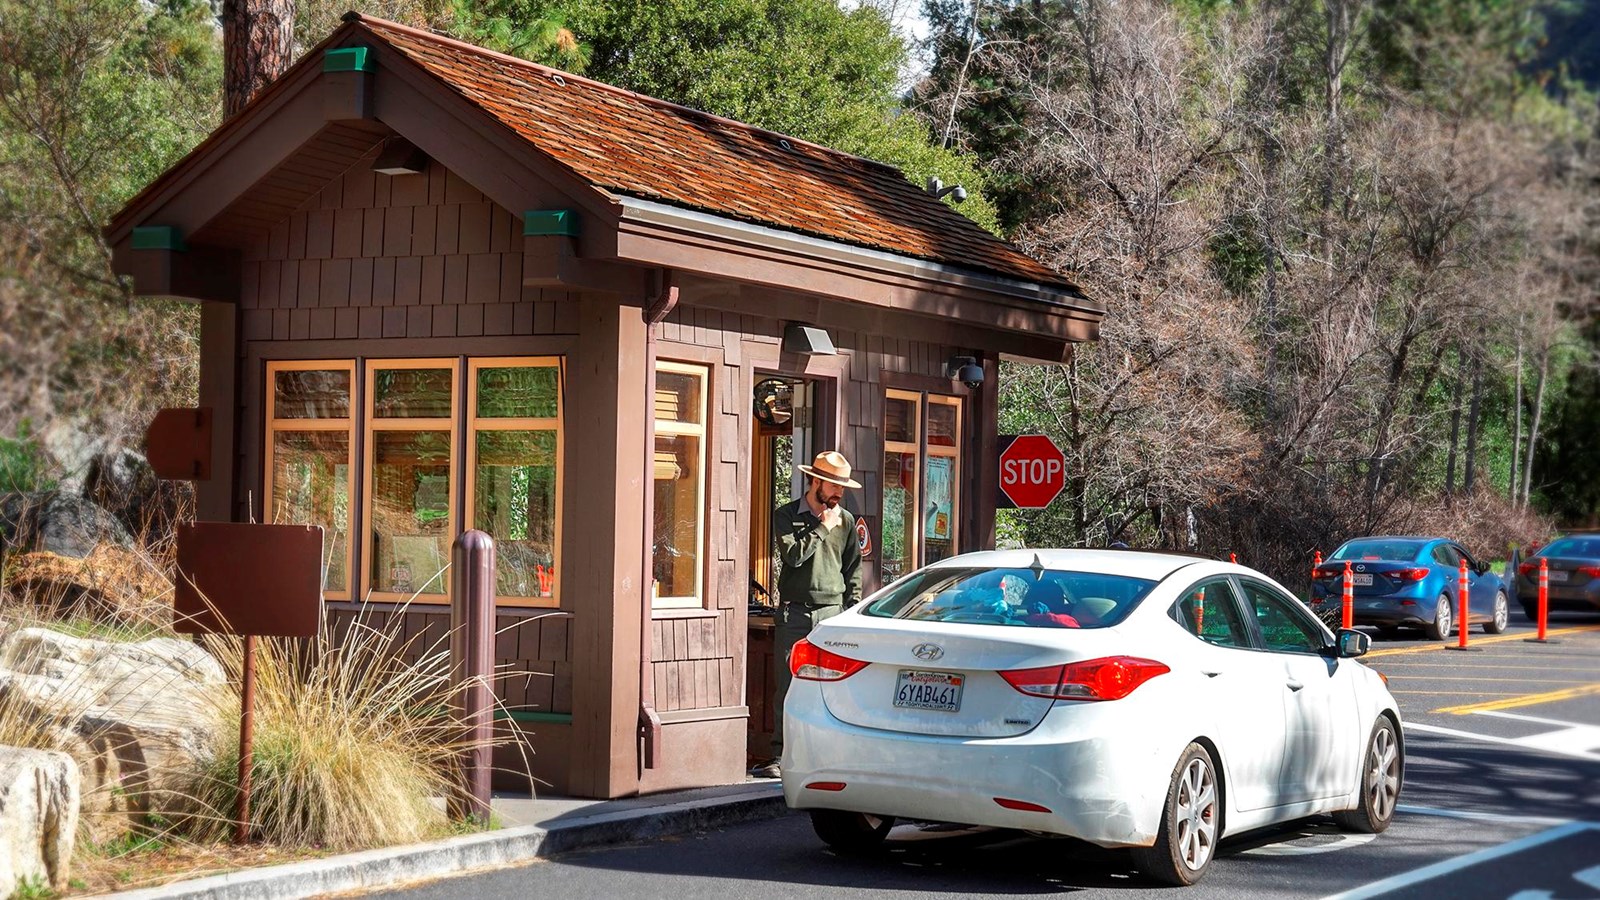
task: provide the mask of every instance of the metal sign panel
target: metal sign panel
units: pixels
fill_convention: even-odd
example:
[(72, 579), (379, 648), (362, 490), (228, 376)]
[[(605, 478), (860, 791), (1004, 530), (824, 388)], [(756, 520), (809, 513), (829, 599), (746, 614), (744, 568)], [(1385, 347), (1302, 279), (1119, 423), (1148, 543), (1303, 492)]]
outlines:
[(311, 638), (317, 632), (321, 602), (323, 530), (321, 526), (199, 522), (179, 526), (177, 533), (177, 575), (175, 589), (175, 630), (186, 634), (213, 633)]
[(157, 476), (166, 480), (206, 481), (210, 479), (212, 430), (212, 410), (208, 407), (184, 409), (163, 409), (158, 411), (146, 433), (146, 456)]

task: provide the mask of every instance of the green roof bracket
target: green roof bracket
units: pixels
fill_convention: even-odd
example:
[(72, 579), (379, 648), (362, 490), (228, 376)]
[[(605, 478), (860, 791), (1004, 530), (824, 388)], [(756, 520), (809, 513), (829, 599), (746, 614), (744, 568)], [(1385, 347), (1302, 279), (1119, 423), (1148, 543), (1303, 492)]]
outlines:
[(349, 47), (333, 48), (325, 51), (323, 67), (323, 72), (376, 72), (376, 61), (371, 52), (371, 47)]
[(557, 236), (578, 237), (578, 222), (573, 210), (527, 210), (523, 216), (523, 236)]
[(130, 247), (134, 250), (155, 250), (186, 251), (187, 247), (179, 228), (171, 226), (142, 226), (133, 228)]

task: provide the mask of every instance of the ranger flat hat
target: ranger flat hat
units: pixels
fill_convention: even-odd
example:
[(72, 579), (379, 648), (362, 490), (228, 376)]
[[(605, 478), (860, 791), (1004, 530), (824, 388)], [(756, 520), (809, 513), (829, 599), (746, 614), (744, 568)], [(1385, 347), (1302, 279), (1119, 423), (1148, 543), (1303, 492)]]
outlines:
[(801, 465), (797, 466), (798, 470), (807, 475), (850, 488), (859, 488), (863, 486), (850, 478), (852, 467), (846, 458), (836, 451), (823, 451), (816, 456), (811, 466)]

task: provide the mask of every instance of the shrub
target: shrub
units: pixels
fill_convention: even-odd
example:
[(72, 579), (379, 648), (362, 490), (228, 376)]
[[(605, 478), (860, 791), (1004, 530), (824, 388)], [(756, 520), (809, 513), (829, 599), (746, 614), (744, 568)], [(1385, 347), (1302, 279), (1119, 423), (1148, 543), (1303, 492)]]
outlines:
[[(452, 695), (448, 639), (420, 647), (420, 636), (402, 639), (399, 614), (380, 626), (364, 615), (344, 629), (326, 623), (314, 639), (259, 639), (257, 645), (251, 821), (254, 836), (279, 845), (352, 849), (418, 841), (446, 828), (444, 811), (435, 798), (453, 796), (455, 760), (467, 747), (461, 726), (449, 712)], [(190, 827), (197, 839), (218, 839), (230, 834), (237, 791), (238, 745), (235, 739), (196, 780), (192, 793), (200, 808)], [(241, 677), (243, 657), (239, 639), (217, 639), (212, 650), (235, 680)]]

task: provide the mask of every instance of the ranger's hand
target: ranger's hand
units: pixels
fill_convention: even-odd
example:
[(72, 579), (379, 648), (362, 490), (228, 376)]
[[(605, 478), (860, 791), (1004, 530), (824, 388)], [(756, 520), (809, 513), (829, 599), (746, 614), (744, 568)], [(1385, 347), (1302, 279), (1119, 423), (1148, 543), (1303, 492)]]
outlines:
[(841, 524), (841, 513), (838, 506), (826, 507), (821, 515), (821, 520), (824, 526), (830, 531)]

